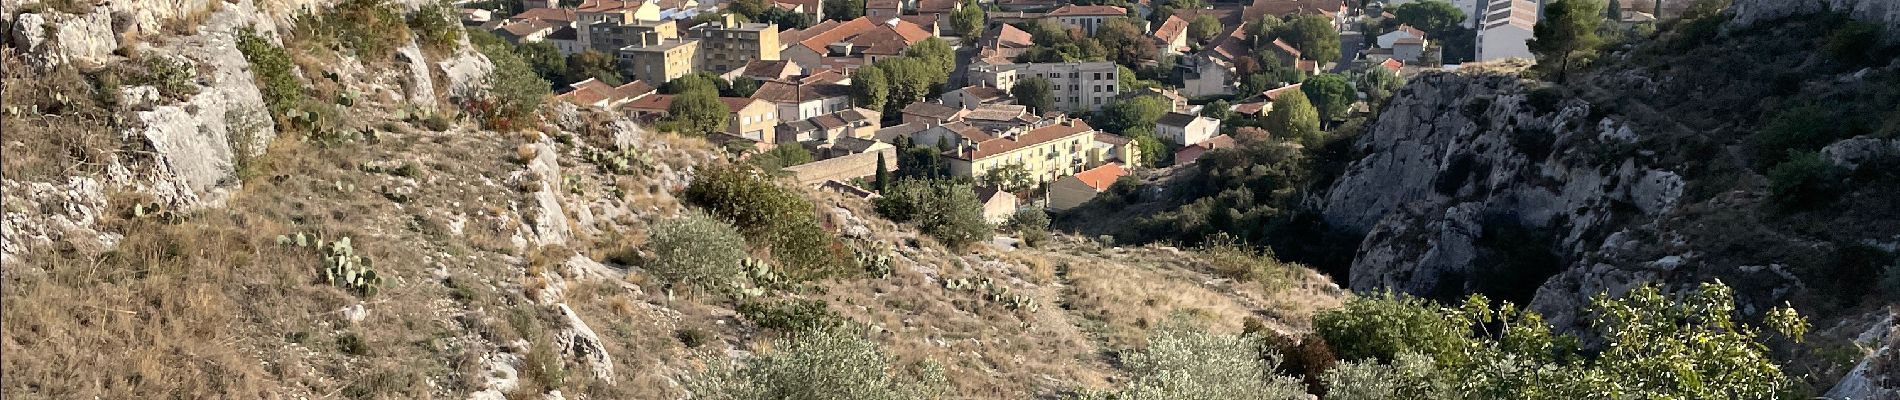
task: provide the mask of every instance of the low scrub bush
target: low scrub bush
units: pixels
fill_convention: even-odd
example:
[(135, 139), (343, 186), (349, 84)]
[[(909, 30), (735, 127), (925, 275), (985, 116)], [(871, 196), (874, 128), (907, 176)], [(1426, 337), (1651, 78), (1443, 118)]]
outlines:
[(407, 25), (415, 34), (418, 42), (423, 48), (439, 54), (448, 53), (462, 38), (464, 30), (457, 22), (459, 20), (453, 8), (441, 3), (435, 3), (422, 6), (408, 18)]
[(1244, 243), (1238, 241), (1223, 233), (1214, 235), (1201, 249), (1201, 257), (1208, 263), (1215, 273), (1227, 278), (1245, 282), (1259, 281), (1271, 287), (1284, 284), (1292, 279), (1293, 269), (1283, 264), (1274, 258), (1270, 250), (1256, 250)]
[(1770, 182), (1770, 194), (1775, 204), (1783, 209), (1792, 211), (1809, 209), (1830, 203), (1843, 189), (1844, 173), (1841, 168), (1832, 164), (1815, 152), (1795, 152), (1790, 155), (1788, 160), (1773, 167), (1768, 174)]
[(1038, 247), (1050, 237), (1049, 229), (1051, 221), (1047, 213), (1040, 208), (1027, 208), (1016, 211), (1009, 220), (1008, 226), (1019, 234), (1025, 245), (1032, 247)]
[(729, 360), (709, 360), (707, 371), (688, 381), (689, 390), (697, 397), (714, 400), (823, 399), (888, 400), (938, 399), (946, 396), (949, 387), (940, 366), (928, 361), (906, 367), (897, 366), (895, 359), (876, 344), (861, 338), (838, 333), (813, 333), (775, 342), (773, 348), (739, 364)]
[(1294, 379), (1272, 373), (1280, 357), (1274, 353), (1261, 351), (1261, 344), (1257, 337), (1212, 334), (1177, 320), (1151, 334), (1146, 348), (1126, 355), (1123, 363), (1133, 377), (1126, 387), (1113, 392), (1090, 393), (1082, 398), (1093, 399), (1303, 399), (1308, 396), (1301, 384)]
[(714, 167), (701, 172), (682, 194), (682, 198), (688, 203), (702, 207), (711, 215), (732, 222), (753, 246), (767, 247), (780, 265), (788, 269), (786, 275), (796, 280), (813, 279), (858, 270), (843, 243), (821, 227), (815, 218), (814, 205), (793, 190), (778, 186), (765, 175), (739, 167)]
[(848, 325), (849, 320), (828, 308), (828, 304), (821, 300), (790, 300), (776, 303), (754, 301), (740, 304), (737, 311), (742, 318), (757, 324), (762, 328), (771, 329), (794, 335), (800, 335), (812, 332), (828, 332), (841, 330)]
[(982, 208), (971, 185), (945, 180), (924, 180), (911, 179), (899, 181), (886, 190), (883, 196), (875, 200), (875, 208), (880, 214), (897, 222), (913, 222), (924, 232), (952, 247), (961, 247), (987, 239), (993, 230), (983, 217)]
[(655, 256), (646, 269), (662, 281), (673, 287), (691, 287), (703, 290), (714, 290), (725, 287), (740, 274), (741, 262), (747, 257), (745, 239), (729, 224), (706, 215), (691, 214), (663, 222), (653, 228), (648, 244)]
[(316, 45), (331, 49), (347, 51), (366, 63), (387, 61), (411, 34), (407, 21), (394, 4), (378, 0), (344, 0), (325, 12), (303, 14), (295, 18), (292, 35)]
[(142, 59), (141, 64), (142, 70), (131, 83), (138, 85), (150, 85), (157, 89), (162, 96), (171, 99), (180, 99), (197, 93), (196, 72), (191, 64), (168, 57), (153, 56)]

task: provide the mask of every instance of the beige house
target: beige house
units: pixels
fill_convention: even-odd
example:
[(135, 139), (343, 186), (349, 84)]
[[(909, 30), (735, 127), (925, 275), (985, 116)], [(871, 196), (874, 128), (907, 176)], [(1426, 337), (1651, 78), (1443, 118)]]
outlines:
[(776, 109), (771, 103), (756, 99), (739, 97), (721, 97), (720, 100), (726, 104), (731, 114), (727, 127), (727, 133), (754, 141), (771, 142), (775, 139), (775, 128), (779, 122), (776, 115)]
[(1154, 130), (1156, 137), (1174, 144), (1184, 146), (1196, 144), (1206, 140), (1218, 134), (1220, 121), (1211, 118), (1194, 115), (1171, 112), (1162, 116), (1157, 120)]
[(1048, 207), (1053, 210), (1060, 211), (1071, 209), (1087, 202), (1111, 187), (1116, 180), (1128, 173), (1119, 164), (1110, 163), (1057, 180), (1049, 186)]
[[(974, 134), (964, 133), (966, 141), (953, 144), (956, 148), (945, 158), (953, 175), (974, 177), (987, 174), (990, 170), (1013, 164), (1023, 165), (1037, 182), (1047, 182), (1062, 176), (1073, 174), (1085, 168), (1089, 155), (1094, 149), (1093, 128), (1083, 121), (1069, 119), (1026, 131), (1014, 130), (1002, 132), (1000, 136), (989, 136), (979, 132)], [(931, 142), (917, 142), (922, 146)]]
[(1094, 152), (1089, 155), (1087, 165), (1092, 168), (1111, 163), (1119, 163), (1123, 165), (1138, 165), (1141, 161), (1140, 153), (1136, 142), (1126, 137), (1104, 132), (1097, 132), (1094, 136)]
[(1113, 18), (1122, 18), (1128, 16), (1127, 10), (1121, 7), (1102, 5), (1077, 5), (1071, 4), (1056, 8), (1043, 16), (1047, 19), (1053, 19), (1065, 27), (1081, 30), (1088, 34), (1093, 35), (1106, 20)]
[(977, 200), (982, 204), (983, 215), (986, 221), (992, 224), (1004, 224), (1014, 215), (1018, 208), (1018, 199), (1014, 194), (992, 187), (976, 187)]
[(1189, 51), (1187, 33), (1189, 22), (1177, 16), (1171, 16), (1158, 26), (1152, 34), (1161, 53), (1165, 55), (1179, 55)]
[(644, 42), (639, 45), (628, 46), (619, 50), (620, 57), (627, 65), (631, 76), (636, 79), (658, 82), (667, 82), (693, 72), (698, 48), (696, 40), (667, 39), (654, 42)]

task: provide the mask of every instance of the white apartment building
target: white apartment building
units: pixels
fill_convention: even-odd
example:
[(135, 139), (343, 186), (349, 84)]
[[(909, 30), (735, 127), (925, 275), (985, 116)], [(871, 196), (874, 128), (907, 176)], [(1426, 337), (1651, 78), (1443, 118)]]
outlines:
[(1533, 0), (1487, 0), (1485, 11), (1476, 34), (1476, 61), (1488, 61), (1509, 58), (1535, 58), (1529, 50), (1527, 41), (1531, 39), (1538, 19), (1538, 4)]
[(1044, 77), (1052, 84), (1057, 111), (1096, 111), (1111, 101), (1123, 88), (1118, 87), (1119, 68), (1111, 62), (1099, 61), (1093, 62), (998, 64), (989, 65), (981, 64), (971, 66), (966, 77), (971, 84), (1001, 88), (1013, 88), (1016, 83), (1032, 77)]

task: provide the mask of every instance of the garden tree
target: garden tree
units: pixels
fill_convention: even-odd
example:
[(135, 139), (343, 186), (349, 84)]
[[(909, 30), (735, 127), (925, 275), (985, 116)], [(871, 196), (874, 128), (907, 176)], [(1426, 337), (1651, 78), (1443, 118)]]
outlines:
[(769, 349), (736, 365), (731, 359), (707, 359), (704, 372), (686, 381), (689, 391), (699, 398), (710, 400), (846, 399), (887, 400), (937, 399), (948, 395), (949, 386), (941, 365), (928, 361), (909, 366), (894, 365), (897, 360), (874, 343), (841, 329), (802, 332), (787, 338), (777, 340)]
[(786, 167), (808, 163), (814, 160), (813, 156), (803, 145), (792, 144), (779, 146), (750, 158), (750, 162), (760, 167), (760, 169), (768, 172), (777, 173)]
[(814, 22), (809, 15), (796, 12), (776, 7), (769, 7), (754, 19), (760, 22), (773, 23), (779, 25), (780, 29), (804, 29), (810, 27)]
[(567, 82), (579, 82), (590, 78), (597, 79), (606, 84), (617, 86), (623, 83), (624, 79), (619, 72), (617, 59), (609, 55), (591, 50), (570, 55), (565, 63), (565, 78)]
[(1343, 75), (1326, 73), (1308, 79), (1301, 85), (1301, 90), (1314, 105), (1322, 121), (1337, 121), (1345, 119), (1356, 96), (1351, 85)]
[(1609, 0), (1606, 12), (1607, 19), (1612, 22), (1619, 21), (1623, 19), (1622, 15), (1621, 4), (1619, 0)]
[(962, 37), (966, 43), (970, 43), (977, 39), (983, 32), (986, 17), (985, 12), (974, 0), (967, 0), (964, 5), (951, 15), (951, 25), (953, 32)]
[(1375, 110), (1394, 94), (1404, 83), (1403, 79), (1397, 74), (1384, 68), (1372, 67), (1358, 75), (1357, 87), (1366, 93), (1368, 102), (1372, 105)]
[(873, 64), (883, 71), (890, 84), (890, 88), (885, 107), (886, 115), (897, 115), (899, 110), (910, 104), (927, 99), (933, 88), (947, 81), (947, 74), (921, 57), (899, 57), (882, 60)]
[(937, 72), (931, 76), (940, 78), (933, 78), (933, 82), (940, 84), (947, 81), (948, 74), (955, 69), (955, 55), (949, 44), (941, 38), (935, 37), (929, 37), (909, 47), (905, 52), (906, 57), (918, 58)]
[(1482, 295), (1473, 295), (1458, 307), (1440, 307), (1428, 302), (1391, 295), (1353, 299), (1343, 308), (1321, 312), (1315, 319), (1315, 329), (1349, 361), (1325, 376), (1330, 388), (1327, 399), (1394, 398), (1441, 398), (1445, 399), (1706, 398), (1761, 399), (1778, 397), (1791, 386), (1762, 342), (1769, 333), (1799, 342), (1808, 330), (1807, 321), (1788, 307), (1769, 310), (1758, 327), (1734, 322), (1733, 290), (1719, 283), (1704, 283), (1692, 292), (1668, 294), (1652, 285), (1637, 286), (1621, 299), (1598, 294), (1592, 302), (1593, 329), (1605, 342), (1600, 353), (1584, 353), (1575, 337), (1555, 335), (1539, 315), (1506, 302), (1496, 307)]
[(858, 269), (855, 261), (839, 246), (838, 239), (820, 226), (814, 216), (814, 205), (796, 191), (777, 186), (771, 178), (741, 166), (712, 167), (700, 172), (682, 193), (681, 198), (687, 203), (701, 207), (710, 215), (732, 223), (752, 246), (766, 248), (788, 278), (802, 280), (820, 278)]
[(851, 92), (853, 103), (862, 108), (881, 111), (885, 109), (885, 104), (891, 91), (887, 77), (884, 71), (876, 65), (861, 67), (853, 77), (851, 85)]
[(1048, 79), (1038, 76), (1020, 80), (1010, 89), (1011, 96), (1015, 98), (1017, 103), (1030, 108), (1033, 112), (1040, 113), (1048, 111), (1054, 111), (1055, 100), (1052, 85)]
[(987, 170), (980, 180), (983, 184), (1001, 189), (1006, 192), (1019, 193), (1033, 189), (1035, 184), (1034, 179), (1027, 167), (1019, 163), (1010, 163)]
[(1124, 365), (1133, 377), (1126, 386), (1114, 391), (1087, 393), (1081, 399), (1210, 399), (1232, 399), (1287, 400), (1304, 399), (1308, 396), (1300, 382), (1292, 378), (1278, 375), (1273, 372), (1282, 357), (1273, 351), (1264, 351), (1258, 337), (1213, 334), (1192, 325), (1183, 318), (1178, 318), (1151, 333), (1146, 348), (1125, 353)]
[(1246, 28), (1248, 37), (1252, 40), (1253, 48), (1258, 49), (1266, 48), (1271, 42), (1279, 36), (1286, 25), (1285, 21), (1278, 17), (1270, 14), (1265, 14), (1247, 24)]
[(1098, 43), (1108, 56), (1108, 60), (1121, 65), (1136, 65), (1144, 61), (1153, 60), (1158, 54), (1154, 40), (1141, 29), (1125, 18), (1110, 18), (1097, 29), (1092, 41)]
[(1233, 115), (1231, 104), (1225, 100), (1216, 100), (1207, 104), (1202, 108), (1201, 115), (1206, 117), (1224, 121)]
[(1165, 97), (1151, 95), (1115, 99), (1103, 108), (1095, 117), (1096, 127), (1105, 131), (1120, 133), (1130, 137), (1128, 131), (1139, 131), (1152, 133), (1155, 121), (1172, 110), (1172, 105)]
[(1200, 243), (1216, 234), (1225, 233), (1238, 240), (1251, 243), (1267, 243), (1274, 220), (1296, 205), (1297, 189), (1305, 186), (1310, 176), (1310, 163), (1303, 149), (1265, 140), (1250, 132), (1258, 128), (1245, 128), (1235, 133), (1239, 147), (1207, 152), (1192, 165), (1200, 172), (1182, 186), (1186, 198), (1199, 198), (1183, 207), (1137, 220), (1135, 226), (1142, 235), (1157, 240), (1170, 240), (1189, 245)]
[(985, 221), (980, 203), (971, 185), (948, 180), (907, 179), (896, 182), (880, 197), (874, 200), (874, 205), (879, 214), (897, 222), (910, 222), (916, 224), (920, 230), (954, 249), (988, 239), (992, 232), (992, 227)]
[(695, 73), (681, 76), (665, 83), (659, 88), (660, 92), (666, 94), (681, 94), (697, 92), (709, 93), (716, 97), (725, 80), (709, 73)]
[(750, 18), (754, 20), (760, 20), (760, 16), (768, 9), (773, 7), (765, 0), (734, 0), (728, 3), (727, 11), (736, 14)]
[(937, 146), (923, 145), (900, 149), (896, 163), (898, 167), (896, 172), (897, 178), (932, 179), (947, 176), (946, 166), (941, 162), (941, 151)]
[[(478, 49), (489, 58), (493, 67), (493, 81), (484, 96), (468, 100), (470, 113), (479, 117), (485, 127), (493, 129), (512, 129), (537, 115), (550, 91), (550, 83), (536, 75), (533, 70), (515, 51), (508, 43), (483, 32), (487, 35), (470, 35), (471, 41), (478, 43)], [(494, 40), (480, 40), (484, 37)]]
[(865, 0), (824, 0), (822, 3), (822, 13), (828, 20), (847, 21), (856, 19), (863, 16)]
[(1205, 14), (1201, 14), (1193, 19), (1189, 24), (1187, 33), (1191, 39), (1205, 43), (1210, 39), (1219, 34), (1223, 28), (1218, 19), (1211, 15)]
[(1465, 18), (1464, 13), (1455, 6), (1442, 0), (1424, 0), (1403, 4), (1393, 8), (1394, 20), (1401, 24), (1409, 25), (1422, 31), (1436, 39), (1446, 33), (1462, 28), (1462, 24)]
[(875, 190), (879, 192), (885, 191), (890, 184), (893, 178), (889, 170), (886, 158), (885, 153), (879, 151), (877, 159), (877, 164), (874, 177), (875, 181)]
[(729, 223), (695, 212), (659, 223), (653, 228), (646, 246), (654, 255), (651, 262), (646, 265), (647, 270), (664, 283), (675, 288), (695, 288), (712, 291), (722, 288), (740, 273), (740, 263), (747, 257), (745, 240)]
[[(536, 75), (556, 85), (564, 85), (570, 83), (577, 82), (568, 71), (568, 60), (571, 56), (562, 55), (559, 49), (549, 42), (525, 42), (515, 48), (516, 53), (529, 65)], [(615, 79), (619, 78), (616, 73)]]
[(1046, 212), (1039, 208), (1031, 207), (1020, 209), (1011, 216), (1007, 224), (1010, 228), (1018, 232), (1025, 245), (1032, 247), (1038, 247), (1049, 238), (1048, 231), (1051, 221)]
[(1300, 15), (1287, 22), (1279, 36), (1302, 53), (1302, 58), (1318, 61), (1322, 64), (1338, 60), (1341, 55), (1339, 33), (1333, 26), (1330, 18), (1318, 15)]
[(676, 123), (681, 133), (701, 136), (725, 130), (729, 119), (730, 108), (712, 92), (696, 90), (691, 92), (676, 95), (668, 109), (668, 118)]
[(1172, 153), (1168, 149), (1168, 145), (1160, 140), (1154, 133), (1151, 125), (1122, 132), (1127, 137), (1135, 144), (1138, 161), (1130, 165), (1144, 167), (1162, 165), (1172, 160)]
[(730, 81), (730, 91), (722, 91), (721, 95), (728, 97), (750, 97), (760, 88), (761, 84), (757, 79), (746, 76), (740, 76)]
[(1299, 142), (1309, 148), (1317, 148), (1324, 139), (1324, 133), (1320, 128), (1319, 115), (1303, 91), (1289, 91), (1273, 101), (1273, 107), (1266, 117), (1265, 128), (1276, 137)]
[(1787, 160), (1776, 165), (1768, 171), (1770, 195), (1775, 204), (1785, 210), (1805, 210), (1831, 203), (1845, 188), (1845, 171), (1813, 151), (1798, 151), (1790, 150)]
[(1543, 20), (1537, 24), (1533, 31), (1533, 37), (1528, 44), (1529, 50), (1535, 54), (1539, 61), (1538, 66), (1548, 70), (1552, 69), (1557, 82), (1563, 82), (1573, 63), (1585, 61), (1594, 56), (1596, 49), (1602, 41), (1597, 31), (1604, 18), (1601, 11), (1605, 6), (1602, 0), (1558, 0), (1545, 7)]

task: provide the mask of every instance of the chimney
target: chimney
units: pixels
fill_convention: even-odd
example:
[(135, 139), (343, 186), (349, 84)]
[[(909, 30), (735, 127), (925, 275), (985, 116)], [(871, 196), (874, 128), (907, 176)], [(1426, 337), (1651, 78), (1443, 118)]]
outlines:
[(657, 31), (643, 31), (640, 38), (640, 42), (643, 47), (658, 44), (659, 40), (659, 36)]
[(732, 27), (737, 26), (736, 23), (735, 16), (731, 13), (723, 14), (723, 27)]

